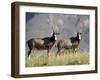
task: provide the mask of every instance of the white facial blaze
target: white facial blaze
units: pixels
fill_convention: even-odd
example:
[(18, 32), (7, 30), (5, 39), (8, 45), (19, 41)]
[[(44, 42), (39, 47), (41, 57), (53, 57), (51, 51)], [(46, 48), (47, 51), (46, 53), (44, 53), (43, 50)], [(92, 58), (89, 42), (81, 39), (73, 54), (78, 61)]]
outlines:
[(81, 40), (81, 34), (79, 34), (79, 40)]
[(57, 40), (57, 36), (55, 34), (54, 37), (55, 35), (55, 40)]

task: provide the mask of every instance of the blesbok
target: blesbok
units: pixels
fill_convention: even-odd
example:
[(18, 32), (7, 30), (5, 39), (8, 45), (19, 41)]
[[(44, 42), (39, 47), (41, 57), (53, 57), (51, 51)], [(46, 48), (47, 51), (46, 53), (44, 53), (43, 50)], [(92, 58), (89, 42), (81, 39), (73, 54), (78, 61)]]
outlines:
[(28, 47), (29, 47), (28, 56), (30, 55), (32, 50), (33, 50), (33, 53), (35, 49), (40, 50), (47, 50), (47, 54), (48, 54), (50, 49), (52, 48), (55, 43), (57, 39), (57, 35), (61, 34), (59, 33), (57, 33), (53, 31), (53, 33), (51, 37), (39, 38), (33, 38), (27, 41)]
[(57, 55), (61, 53), (60, 52), (62, 48), (68, 50), (68, 49), (72, 49), (74, 54), (75, 52), (76, 54), (76, 49), (77, 49), (80, 43), (81, 39), (82, 33), (77, 32), (77, 33), (76, 37), (66, 38), (62, 40), (58, 41), (57, 45), (58, 51), (57, 50)]

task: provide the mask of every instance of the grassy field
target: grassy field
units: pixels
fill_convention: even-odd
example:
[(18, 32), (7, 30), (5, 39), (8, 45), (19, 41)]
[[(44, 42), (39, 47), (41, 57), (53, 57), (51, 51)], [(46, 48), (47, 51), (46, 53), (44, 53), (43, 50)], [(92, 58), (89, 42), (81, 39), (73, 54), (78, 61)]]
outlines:
[(47, 66), (54, 66), (69, 65), (78, 65), (85, 64), (89, 64), (89, 53), (84, 51), (85, 52), (77, 52), (77, 54), (73, 54), (72, 52), (69, 53), (65, 51), (63, 51), (63, 55), (61, 52), (61, 55), (56, 55), (58, 56), (55, 55), (50, 53), (50, 55), (49, 56), (43, 55), (40, 56), (36, 55), (31, 55), (30, 58), (26, 57), (25, 60), (26, 58), (26, 67), (32, 67)]

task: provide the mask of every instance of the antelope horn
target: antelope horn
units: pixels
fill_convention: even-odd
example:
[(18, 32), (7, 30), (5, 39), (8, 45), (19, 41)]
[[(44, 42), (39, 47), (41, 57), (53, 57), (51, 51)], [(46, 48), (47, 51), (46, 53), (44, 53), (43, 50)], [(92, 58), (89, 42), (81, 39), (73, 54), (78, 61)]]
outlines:
[(55, 32), (54, 29), (53, 25), (52, 27), (53, 33)]

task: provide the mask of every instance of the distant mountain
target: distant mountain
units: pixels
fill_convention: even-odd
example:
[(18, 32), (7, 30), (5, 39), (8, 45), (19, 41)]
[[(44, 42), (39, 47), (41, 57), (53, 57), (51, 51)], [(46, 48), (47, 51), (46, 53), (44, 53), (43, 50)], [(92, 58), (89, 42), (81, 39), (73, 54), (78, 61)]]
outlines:
[(56, 31), (61, 33), (60, 34), (58, 37), (58, 40), (62, 39), (66, 37), (67, 38), (74, 36), (76, 36), (75, 32), (76, 34), (76, 32), (80, 32), (84, 33), (82, 35), (82, 40), (79, 47), (80, 50), (84, 50), (89, 51), (89, 33), (90, 33), (89, 29), (90, 31), (89, 26), (90, 26), (89, 21), (89, 15), (82, 15), (66, 14), (56, 14), (42, 13), (34, 14), (34, 13), (30, 13), (32, 17), (32, 14), (35, 15), (27, 21), (26, 26), (26, 41), (34, 37), (39, 37), (43, 38), (44, 37), (51, 36), (53, 30), (52, 31), (52, 27), (53, 25), (53, 29)]

